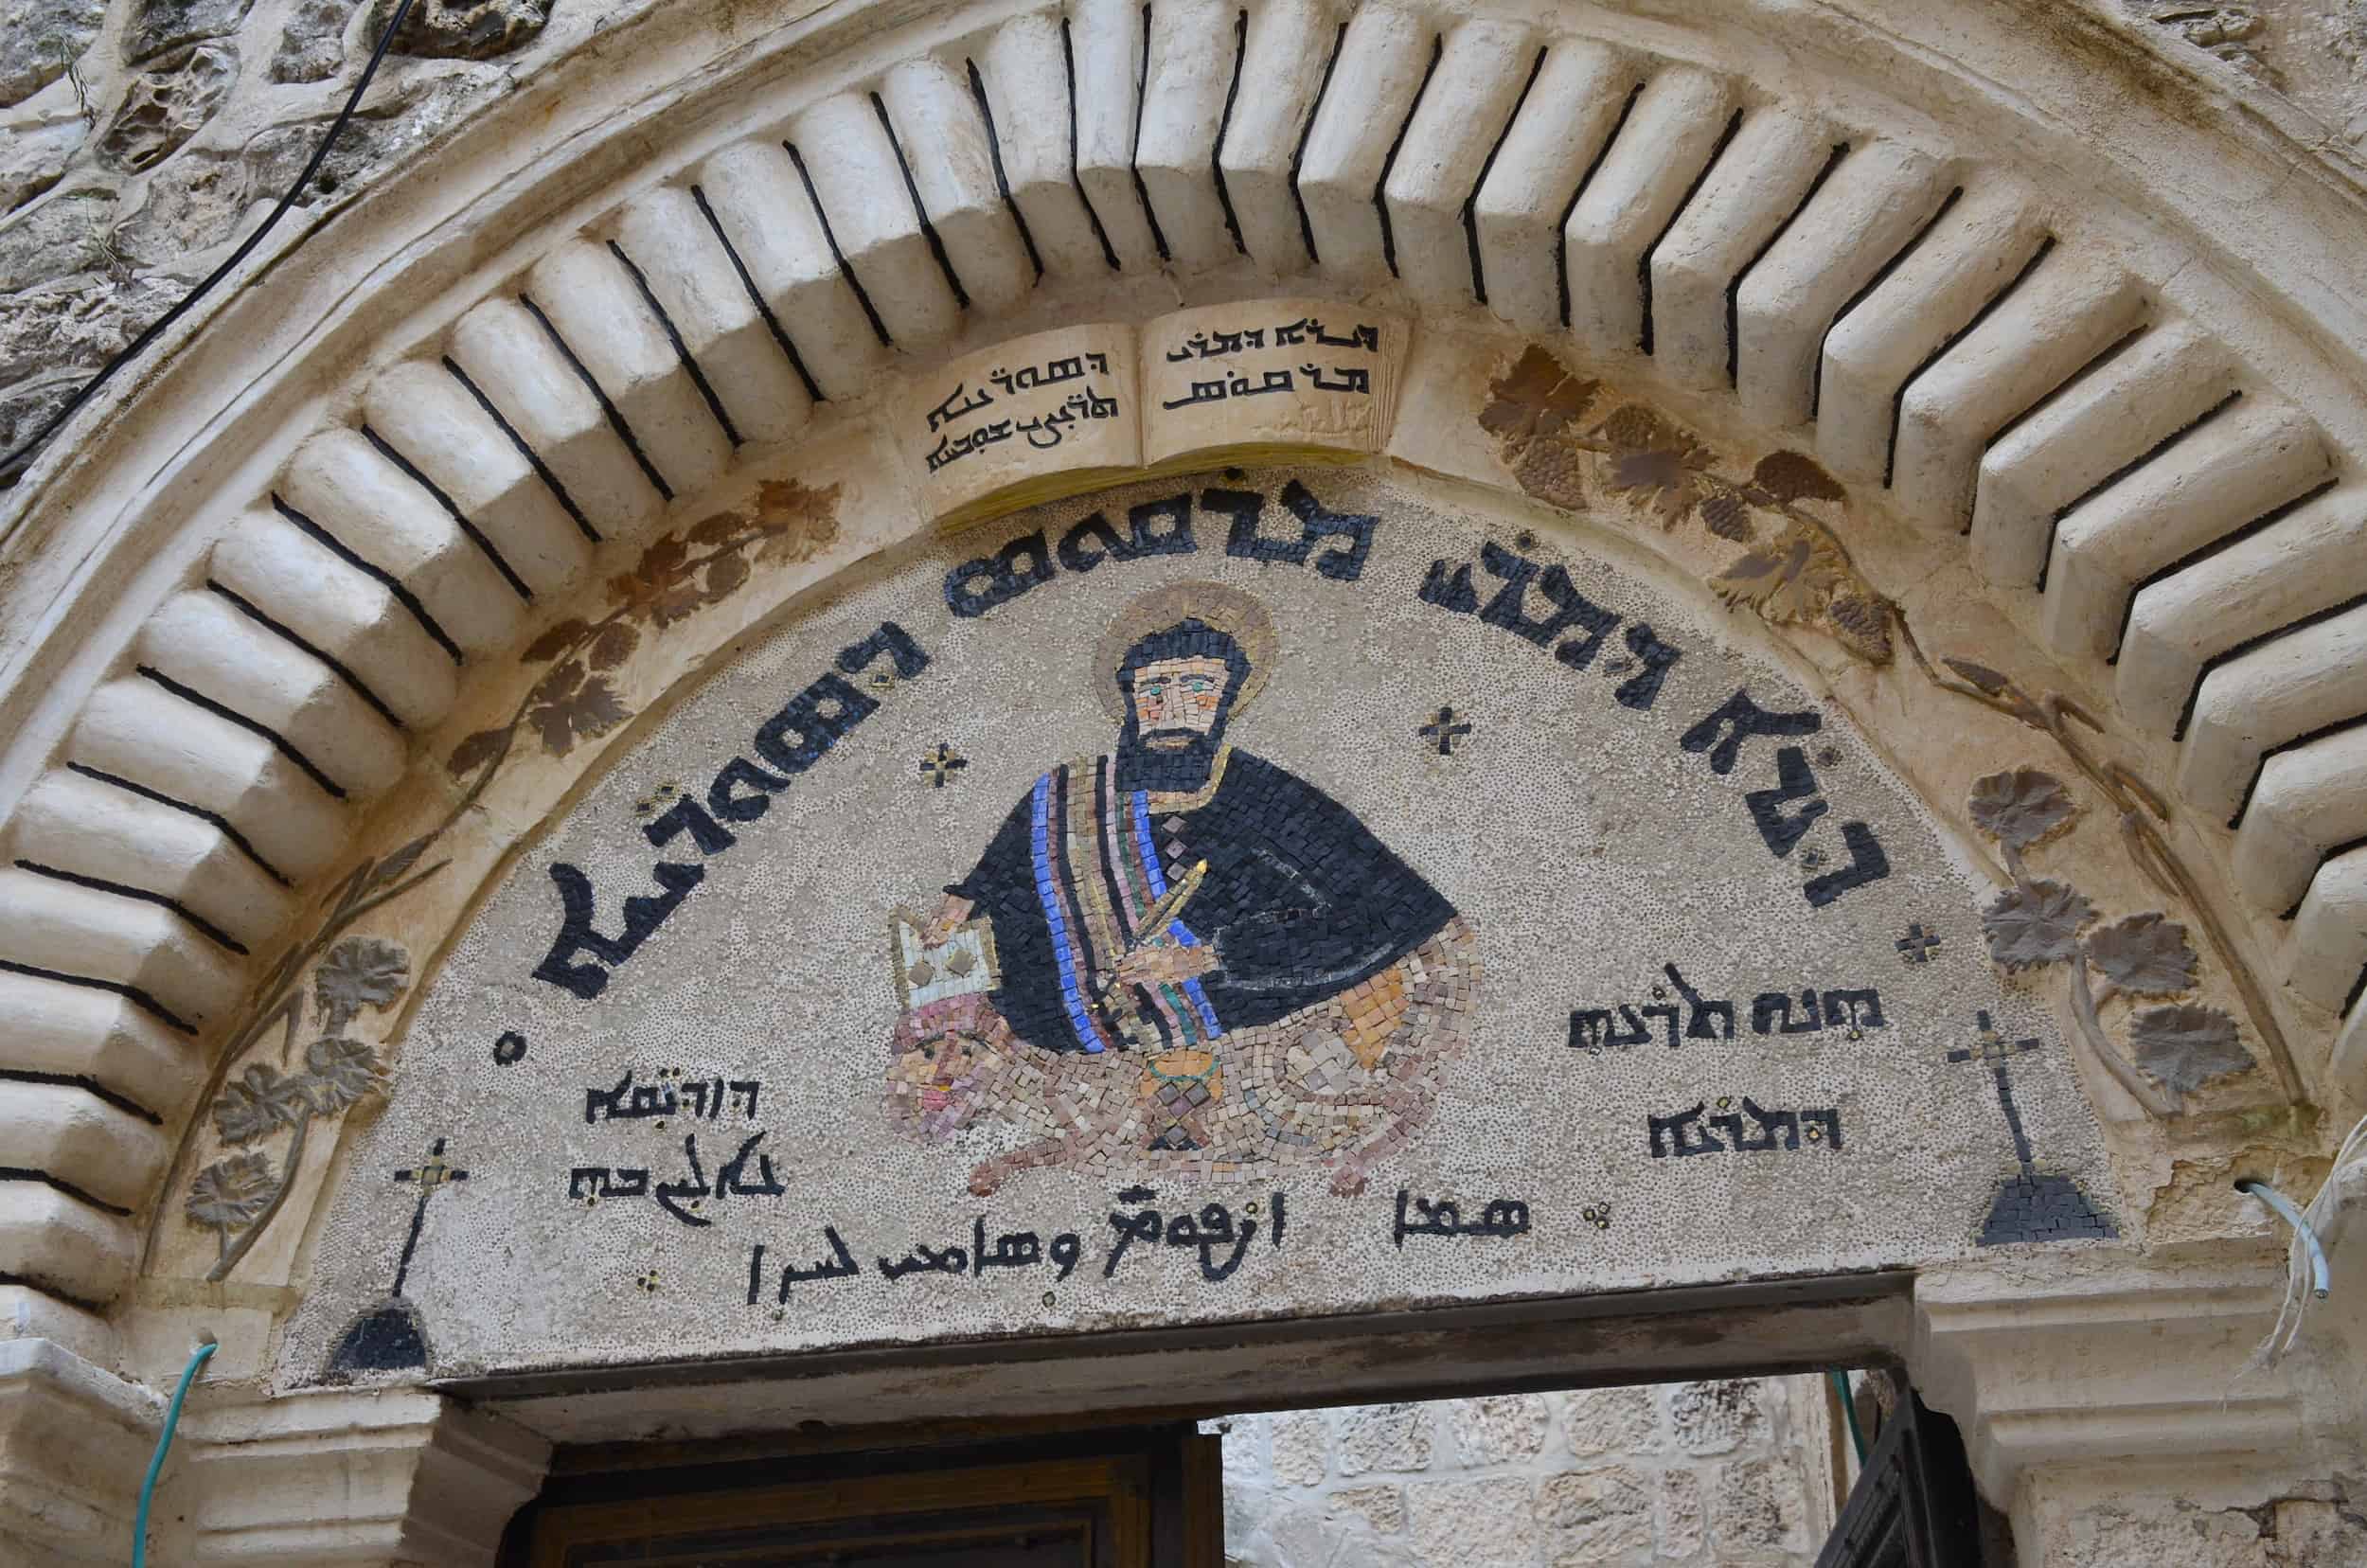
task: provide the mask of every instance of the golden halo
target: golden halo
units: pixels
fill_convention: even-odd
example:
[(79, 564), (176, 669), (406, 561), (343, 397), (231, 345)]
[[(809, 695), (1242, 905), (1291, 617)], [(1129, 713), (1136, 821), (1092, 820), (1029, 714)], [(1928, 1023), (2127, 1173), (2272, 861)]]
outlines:
[(1115, 679), (1130, 650), (1144, 637), (1168, 629), (1187, 619), (1195, 619), (1236, 639), (1251, 666), (1232, 703), (1231, 715), (1237, 717), (1248, 709), (1264, 687), (1279, 650), (1271, 615), (1252, 595), (1210, 580), (1172, 583), (1138, 596), (1117, 613), (1099, 641), (1093, 668), (1104, 708), (1122, 725), (1127, 716), (1126, 702)]

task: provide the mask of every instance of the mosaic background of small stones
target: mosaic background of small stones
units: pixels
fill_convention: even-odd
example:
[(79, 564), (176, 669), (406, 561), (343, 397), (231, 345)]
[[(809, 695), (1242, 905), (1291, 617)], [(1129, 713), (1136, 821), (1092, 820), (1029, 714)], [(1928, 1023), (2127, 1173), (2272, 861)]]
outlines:
[[(1295, 477), (1327, 508), (1381, 519), (1361, 578), (1343, 582), (1290, 560), (1229, 557), (1223, 515), (1195, 512), (1198, 550), (1069, 571), (974, 619), (947, 611), (946, 571), (1015, 537), (1176, 495), (1179, 480), (1068, 501), (957, 537), (803, 609), (667, 712), (517, 863), (422, 985), (385, 1113), (355, 1139), (312, 1261), (315, 1286), (287, 1337), (282, 1366), (308, 1379), (396, 1271), (418, 1194), (384, 1179), (441, 1137), (471, 1179), (432, 1204), (405, 1286), (443, 1375), (508, 1365), (1101, 1326), (1213, 1319), (1893, 1266), (1971, 1254), (2017, 1152), (1989, 1074), (1949, 1063), (1990, 1017), (2002, 1038), (2041, 1042), (2012, 1063), (2013, 1095), (2038, 1165), (2114, 1204), (2096, 1128), (2041, 993), (1997, 975), (1978, 933), (1982, 887), (1940, 846), (1922, 809), (1834, 714), (1813, 739), (1832, 806), (1783, 858), (1770, 852), (1744, 797), (1774, 777), (1776, 741), (1754, 739), (1727, 775), (1679, 738), (1743, 685), (1771, 710), (1813, 707), (1804, 691), (1724, 647), (1757, 622), (1682, 606), (1513, 519), (1450, 517), (1413, 480), (1333, 472), (1230, 473), (1188, 482), (1264, 493), (1268, 535), (1290, 526), (1279, 496)], [(1142, 1249), (1104, 1277), (1117, 1184), (1062, 1167), (1024, 1171), (988, 1201), (968, 1195), (968, 1172), (1016, 1144), (1015, 1131), (977, 1128), (948, 1147), (899, 1136), (879, 1111), (899, 999), (884, 935), (890, 909), (933, 900), (1047, 766), (1110, 747), (1113, 723), (1088, 686), (1096, 639), (1120, 604), (1161, 583), (1206, 578), (1257, 594), (1280, 627), (1282, 650), (1266, 693), (1229, 738), (1332, 794), (1471, 918), (1488, 976), (1473, 1045), (1447, 1071), (1433, 1120), (1359, 1198), (1291, 1181), (1286, 1244), (1260, 1236), (1237, 1275), (1211, 1283), (1181, 1251)], [(580, 867), (605, 931), (664, 857), (641, 830), (663, 786), (697, 791), (842, 650), (890, 618), (930, 652), (927, 669), (879, 688), (876, 708), (706, 867), (705, 879), (590, 1004), (530, 974), (560, 926), (551, 865)], [(713, 1204), (693, 1228), (647, 1201), (570, 1202), (573, 1167), (680, 1167), (687, 1124), (585, 1120), (585, 1095), (637, 1074), (762, 1080), (761, 1114), (700, 1138), (709, 1171), (757, 1126), (785, 1196)], [(1614, 700), (1634, 669), (1575, 669), (1516, 633), (1420, 597), (1433, 560), (1476, 560), (1490, 538), (1560, 564), (1588, 597), (1683, 649), (1652, 708)], [(1703, 1103), (1714, 1119), (1747, 1099), (1769, 1109), (1834, 1107), (1846, 1143), (1654, 1159), (1646, 1122)], [(1091, 1250), (1072, 1278), (1029, 1270), (885, 1280), (872, 1264), (920, 1244), (967, 1244), (980, 1216), (988, 1232), (1077, 1233)], [(1733, 1038), (1573, 1049), (1573, 1008), (1677, 1007), (1666, 965), (1705, 996), (1738, 1001)], [(1391, 1239), (1397, 1186), (1474, 1213), (1500, 1197), (1530, 1204), (1535, 1226), (1523, 1237)], [(1754, 992), (1879, 988), (1881, 1025), (1755, 1032)], [(1843, 864), (1842, 819), (1871, 824), (1891, 873), (1820, 908), (1802, 897), (1807, 853)], [(862, 1274), (746, 1305), (752, 1243), (767, 1245), (766, 1273), (831, 1256), (824, 1226), (843, 1237)], [(1445, 756), (1422, 730), (1445, 705), (1471, 726)], [(968, 763), (941, 787), (920, 765), (942, 746)], [(1157, 1204), (1167, 1212), (1218, 1195), (1177, 1185)]]
[(1230, 1568), (1628, 1568), (1719, 1564), (1808, 1565), (1834, 1518), (1827, 1405), (1815, 1377), (1717, 1381), (1234, 1417), (1208, 1426), (1223, 1433), (1226, 1560)]

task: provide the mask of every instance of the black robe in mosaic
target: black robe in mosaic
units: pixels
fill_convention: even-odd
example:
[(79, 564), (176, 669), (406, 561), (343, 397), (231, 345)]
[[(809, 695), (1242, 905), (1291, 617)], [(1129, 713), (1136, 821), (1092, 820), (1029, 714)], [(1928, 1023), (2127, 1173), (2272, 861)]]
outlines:
[[(1130, 1009), (1153, 1027), (1156, 1048), (1201, 1043), (1235, 1029), (1267, 1024), (1323, 1001), (1375, 975), (1439, 931), (1456, 913), (1449, 900), (1379, 841), (1347, 809), (1291, 774), (1245, 751), (1232, 750), (1213, 798), (1194, 811), (1150, 813), (1141, 794), (1112, 789), (1109, 757), (1062, 765), (1042, 777), (1005, 820), (973, 871), (947, 890), (970, 899), (993, 925), (1002, 976), (991, 1001), (1020, 1038), (1055, 1052), (1129, 1047), (1113, 1019)], [(1144, 886), (1157, 894), (1202, 859), (1206, 877), (1167, 935), (1185, 945), (1215, 944), (1220, 967), (1182, 988), (1143, 988), (1102, 999), (1098, 987), (1117, 961), (1107, 909), (1142, 905)], [(1066, 822), (1095, 824), (1098, 831), (1082, 845), (1062, 829)], [(1090, 909), (1096, 888), (1104, 914)]]

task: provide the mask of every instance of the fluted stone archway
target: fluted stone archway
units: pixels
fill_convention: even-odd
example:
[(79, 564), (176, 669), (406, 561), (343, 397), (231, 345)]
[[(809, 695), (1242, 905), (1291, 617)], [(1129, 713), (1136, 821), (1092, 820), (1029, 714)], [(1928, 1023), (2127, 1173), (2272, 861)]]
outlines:
[[(188, 1129), (272, 974), (355, 864), (383, 858), (456, 793), (445, 755), (517, 689), (515, 650), (569, 614), (645, 542), (769, 479), (849, 475), (882, 517), (908, 490), (891, 411), (934, 367), (1016, 336), (1078, 321), (1143, 322), (1189, 305), (1276, 297), (1367, 301), (1409, 318), (1416, 343), (1384, 462), (1550, 504), (1452, 401), (1533, 344), (1741, 453), (1808, 452), (1848, 492), (1833, 529), (1920, 642), (2076, 702), (2155, 802), (2197, 900), (2235, 959), (2221, 986), (2263, 1043), (2256, 1096), (2226, 1115), (2155, 1126), (2103, 1076), (2091, 1088), (2140, 1160), (2218, 1169), (2271, 1125), (2296, 1159), (2356, 1112), (2367, 1036), (2367, 557), (2358, 191), (2218, 88), (2111, 43), (2095, 22), (2002, 3), (1888, 16), (1872, 8), (1154, 4), (826, 8), (731, 43), (680, 13), (643, 17), (467, 127), (244, 291), (142, 385), (84, 419), (13, 498), (0, 592), (0, 1273), (26, 1320), (104, 1363), (140, 1310), (209, 1298), (139, 1281)], [(1886, 746), (1936, 754), (1895, 698), (1912, 661), (1864, 668), (1812, 629), (1793, 648)], [(782, 601), (931, 526), (918, 509), (820, 547), (778, 585)], [(1679, 579), (1704, 575), (1697, 543), (1633, 526), (1627, 544)]]

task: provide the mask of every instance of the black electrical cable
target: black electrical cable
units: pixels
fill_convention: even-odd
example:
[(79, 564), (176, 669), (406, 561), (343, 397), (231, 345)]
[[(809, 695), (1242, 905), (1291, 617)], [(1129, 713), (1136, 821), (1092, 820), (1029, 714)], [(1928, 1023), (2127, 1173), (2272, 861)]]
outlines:
[(148, 347), (247, 258), (254, 249), (294, 205), (348, 122), (409, 12), (415, 0), (399, 0), (366, 64), (340, 112), (318, 143), (304, 169), (261, 224), (201, 282), (113, 358), (25, 442), (0, 461), (0, 490), (11, 489), (22, 477), (37, 452), (68, 419), (89, 402), (108, 380)]

